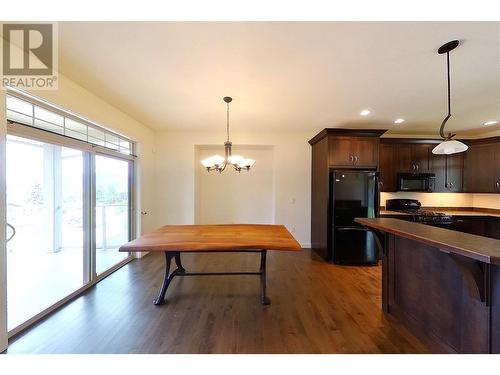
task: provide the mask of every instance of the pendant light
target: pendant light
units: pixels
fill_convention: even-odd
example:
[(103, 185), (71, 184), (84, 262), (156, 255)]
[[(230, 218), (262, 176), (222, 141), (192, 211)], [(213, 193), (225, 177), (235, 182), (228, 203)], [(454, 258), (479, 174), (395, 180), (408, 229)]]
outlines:
[(441, 128), (439, 128), (439, 134), (443, 140), (442, 142), (435, 147), (432, 151), (433, 154), (442, 155), (446, 155), (455, 154), (466, 151), (469, 147), (465, 143), (452, 139), (456, 134), (447, 133), (449, 134), (447, 135), (444, 134), (444, 127), (446, 123), (451, 116), (451, 105), (450, 82), (450, 51), (451, 51), (458, 47), (459, 41), (457, 40), (451, 40), (453, 41), (444, 44), (437, 50), (440, 55), (446, 53), (446, 65), (448, 73), (448, 114), (445, 118), (441, 124)]
[(214, 170), (220, 173), (225, 170), (227, 165), (232, 165), (236, 171), (241, 172), (241, 170), (249, 171), (254, 164), (255, 160), (243, 157), (239, 155), (232, 155), (232, 143), (229, 139), (229, 104), (233, 99), (230, 97), (224, 97), (223, 99), (226, 104), (227, 108), (227, 120), (226, 124), (227, 138), (226, 142), (224, 144), (225, 154), (225, 158), (219, 155), (215, 155), (205, 159), (201, 161), (202, 165), (205, 167), (208, 172)]
[(444, 128), (446, 123), (451, 116), (451, 109), (450, 76), (450, 64), (449, 53), (459, 45), (459, 40), (453, 40), (441, 46), (438, 50), (438, 54), (442, 54), (446, 53), (447, 61), (447, 76), (448, 98), (448, 114), (443, 121), (440, 128), (440, 135), (443, 139), (443, 141), (435, 147), (432, 151), (433, 154), (453, 154), (463, 152), (469, 149), (467, 145), (459, 141), (451, 139), (457, 134), (448, 133), (448, 135), (444, 135)]

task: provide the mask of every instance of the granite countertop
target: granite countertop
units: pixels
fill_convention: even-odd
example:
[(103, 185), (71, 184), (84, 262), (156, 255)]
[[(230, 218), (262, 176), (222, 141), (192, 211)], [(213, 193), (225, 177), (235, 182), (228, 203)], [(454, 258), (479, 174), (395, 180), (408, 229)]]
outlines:
[(486, 263), (500, 265), (500, 240), (450, 230), (413, 222), (406, 221), (393, 218), (356, 218), (355, 221), (365, 226), (385, 232), (390, 233), (424, 243), (437, 248), (442, 252), (456, 254), (477, 260)]
[[(500, 217), (500, 212), (480, 211), (475, 210), (459, 209), (451, 209), (428, 208), (424, 207), (421, 209), (447, 214), (445, 215), (460, 216), (487, 216)], [(406, 213), (382, 209), (380, 211), (380, 215), (410, 215)]]

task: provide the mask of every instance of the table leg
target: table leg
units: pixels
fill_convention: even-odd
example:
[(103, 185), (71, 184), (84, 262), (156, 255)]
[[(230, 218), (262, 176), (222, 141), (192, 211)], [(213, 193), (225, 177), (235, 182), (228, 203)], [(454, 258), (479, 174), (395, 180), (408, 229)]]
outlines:
[(175, 253), (175, 261), (177, 268), (178, 273), (185, 273), (186, 271), (182, 265), (181, 260), (181, 256), (180, 252), (176, 252), (178, 253)]
[(262, 250), (261, 253), (260, 271), (261, 291), (261, 303), (264, 305), (269, 305), (271, 302), (269, 298), (267, 297), (266, 292), (266, 260), (267, 250)]
[(179, 253), (167, 252), (165, 252), (166, 263), (165, 266), (165, 271), (163, 283), (160, 290), (158, 297), (153, 301), (154, 305), (163, 305), (165, 302), (164, 298), (168, 287), (171, 281), (176, 274), (177, 269), (170, 274), (170, 269), (171, 261), (172, 257), (176, 257), (178, 254), (180, 259), (180, 257)]

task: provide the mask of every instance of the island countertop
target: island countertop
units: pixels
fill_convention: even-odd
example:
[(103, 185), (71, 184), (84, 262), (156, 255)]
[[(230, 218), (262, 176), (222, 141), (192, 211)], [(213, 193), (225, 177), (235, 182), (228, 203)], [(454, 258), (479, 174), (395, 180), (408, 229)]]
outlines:
[(355, 221), (365, 226), (421, 242), (437, 248), (444, 252), (457, 254), (486, 263), (500, 265), (500, 240), (455, 231), (431, 226), (423, 224), (390, 218), (356, 218)]

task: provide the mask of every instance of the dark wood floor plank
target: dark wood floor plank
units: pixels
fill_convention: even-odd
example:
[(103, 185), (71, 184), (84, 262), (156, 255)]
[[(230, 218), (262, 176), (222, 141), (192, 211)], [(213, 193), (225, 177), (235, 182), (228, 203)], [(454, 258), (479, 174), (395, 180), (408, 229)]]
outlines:
[[(102, 281), (83, 295), (11, 341), (7, 353), (422, 353), (428, 351), (420, 342), (400, 325), (383, 315), (381, 308), (381, 267), (356, 267), (338, 266), (326, 263), (308, 250), (298, 253), (270, 252), (268, 256), (268, 293), (272, 303), (268, 306), (262, 306), (259, 299), (260, 293), (258, 276), (242, 276), (189, 277), (174, 279), (167, 293), (167, 305), (157, 307), (152, 302), (160, 287), (164, 265), (163, 254), (152, 254), (140, 260), (135, 260)], [(251, 271), (258, 269), (259, 258), (258, 254), (183, 254), (183, 264), (190, 271), (244, 270)]]

